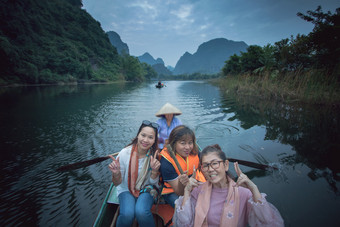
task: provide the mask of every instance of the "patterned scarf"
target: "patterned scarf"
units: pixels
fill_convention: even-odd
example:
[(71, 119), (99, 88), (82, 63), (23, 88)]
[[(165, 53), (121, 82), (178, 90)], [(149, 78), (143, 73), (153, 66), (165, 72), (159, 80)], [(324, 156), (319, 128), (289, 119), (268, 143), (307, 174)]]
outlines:
[(138, 168), (139, 164), (138, 157), (138, 151), (137, 144), (134, 144), (132, 148), (129, 162), (128, 181), (128, 187), (130, 192), (133, 196), (137, 197), (139, 196), (139, 192), (148, 175), (148, 171), (150, 166), (150, 149), (148, 152), (144, 161), (143, 167), (141, 170), (140, 174), (138, 174)]
[[(236, 227), (238, 223), (239, 205), (240, 201), (239, 200), (239, 196), (238, 187), (232, 187), (236, 184), (230, 177), (226, 177), (228, 178), (228, 192), (226, 200), (223, 209), (220, 221), (220, 226), (225, 226)], [(207, 216), (209, 210), (211, 193), (212, 189), (212, 184), (209, 182), (207, 182), (202, 185), (202, 191), (199, 193), (195, 210), (195, 218), (194, 227), (202, 227), (200, 226), (208, 227)]]

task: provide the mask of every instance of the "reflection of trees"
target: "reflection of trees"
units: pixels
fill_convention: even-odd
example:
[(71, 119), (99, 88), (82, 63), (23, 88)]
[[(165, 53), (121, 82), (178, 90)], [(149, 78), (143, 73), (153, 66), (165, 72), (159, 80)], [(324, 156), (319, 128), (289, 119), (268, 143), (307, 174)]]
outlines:
[(298, 163), (303, 163), (310, 167), (312, 171), (308, 175), (313, 180), (321, 177), (325, 178), (335, 192), (337, 192), (335, 182), (340, 180), (337, 174), (339, 173), (340, 167), (337, 154), (340, 150), (340, 122), (339, 115), (340, 111), (339, 107), (313, 106), (293, 104), (286, 104), (257, 100), (252, 99), (248, 97), (236, 97), (236, 102), (228, 101), (235, 98), (226, 97), (227, 100), (223, 104), (226, 112), (235, 114), (232, 120), (237, 118), (241, 123), (241, 127), (248, 129), (256, 125), (264, 125), (266, 128), (265, 140), (277, 140), (284, 144), (289, 144), (296, 150), (296, 155), (281, 158), (281, 162), (285, 164), (294, 166)]

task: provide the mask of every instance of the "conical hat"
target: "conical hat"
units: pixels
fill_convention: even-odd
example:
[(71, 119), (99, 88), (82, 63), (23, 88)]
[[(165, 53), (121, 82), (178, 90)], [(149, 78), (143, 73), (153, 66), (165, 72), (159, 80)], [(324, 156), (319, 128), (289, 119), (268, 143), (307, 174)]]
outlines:
[(166, 103), (155, 115), (157, 116), (155, 117), (161, 117), (162, 115), (169, 114), (179, 115), (183, 113), (177, 108), (171, 104), (170, 103)]

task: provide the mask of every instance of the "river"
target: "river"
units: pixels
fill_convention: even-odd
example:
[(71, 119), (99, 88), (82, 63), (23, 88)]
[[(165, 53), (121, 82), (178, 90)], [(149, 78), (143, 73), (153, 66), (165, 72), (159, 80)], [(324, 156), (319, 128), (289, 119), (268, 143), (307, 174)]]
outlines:
[[(157, 90), (153, 83), (134, 84), (130, 83), (118, 84), (100, 84), (69, 86), (43, 86), (0, 88), (0, 149), (1, 155), (0, 226), (92, 226), (110, 184), (109, 160), (84, 168), (67, 172), (56, 172), (57, 167), (106, 155), (119, 151), (132, 140), (143, 120), (156, 121), (155, 113), (168, 101), (183, 111), (179, 117), (182, 122), (194, 130), (201, 147), (218, 143), (229, 157), (256, 162), (267, 163), (277, 166), (279, 171), (265, 171), (243, 166), (240, 167), (257, 185), (260, 191), (267, 194), (267, 200), (275, 205), (281, 213), (287, 226), (339, 226), (340, 195), (339, 190), (340, 115), (338, 109), (318, 106), (286, 105), (279, 103), (247, 99), (223, 95), (218, 88), (206, 82), (194, 81), (165, 81), (166, 87)], [(231, 171), (235, 176), (235, 171), (231, 167)]]

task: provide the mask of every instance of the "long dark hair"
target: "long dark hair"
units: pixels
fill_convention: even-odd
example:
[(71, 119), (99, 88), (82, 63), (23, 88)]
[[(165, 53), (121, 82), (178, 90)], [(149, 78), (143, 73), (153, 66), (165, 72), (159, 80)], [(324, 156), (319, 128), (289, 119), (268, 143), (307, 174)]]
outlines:
[[(211, 153), (215, 152), (218, 157), (224, 162), (228, 159), (226, 155), (222, 150), (220, 146), (217, 144), (213, 144), (215, 145), (210, 145), (206, 147), (201, 151), (200, 156), (200, 166), (202, 166), (202, 163), (203, 157)], [(227, 175), (234, 180), (234, 176), (228, 171), (226, 171), (226, 175)]]
[(175, 146), (176, 142), (183, 139), (188, 136), (192, 138), (194, 147), (193, 146), (193, 150), (190, 153), (190, 155), (194, 155), (198, 154), (198, 147), (196, 143), (196, 138), (194, 132), (188, 127), (184, 125), (179, 125), (172, 130), (169, 136), (169, 138), (167, 144), (169, 144), (174, 151), (176, 152), (175, 150)]
[(126, 147), (128, 146), (137, 144), (138, 140), (138, 136), (141, 131), (144, 127), (149, 127), (153, 129), (155, 133), (155, 141), (153, 145), (152, 145), (150, 149), (151, 153), (151, 155), (155, 155), (153, 154), (157, 151), (158, 147), (158, 130), (152, 126), (150, 125), (146, 125), (142, 123), (141, 126), (140, 126), (136, 136), (134, 139), (132, 139), (131, 143), (126, 146)]

